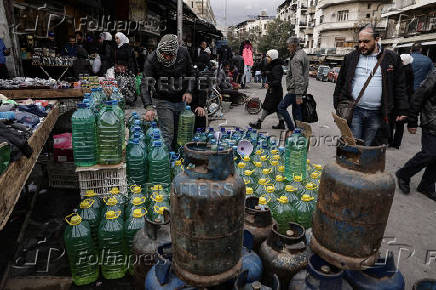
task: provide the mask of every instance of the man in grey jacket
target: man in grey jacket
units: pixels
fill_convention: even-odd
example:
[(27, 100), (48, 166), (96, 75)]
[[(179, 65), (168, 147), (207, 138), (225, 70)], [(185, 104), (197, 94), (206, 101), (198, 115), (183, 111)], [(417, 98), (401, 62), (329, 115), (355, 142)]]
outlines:
[(289, 69), (286, 78), (286, 84), (288, 92), (278, 106), (278, 113), (283, 116), (289, 131), (293, 131), (295, 128), (294, 124), (287, 110), (287, 109), (291, 104), (292, 106), (293, 119), (302, 121), (301, 105), (303, 101), (303, 97), (307, 92), (309, 80), (309, 60), (305, 52), (300, 46), (300, 39), (296, 37), (290, 37), (287, 42), (290, 54)]

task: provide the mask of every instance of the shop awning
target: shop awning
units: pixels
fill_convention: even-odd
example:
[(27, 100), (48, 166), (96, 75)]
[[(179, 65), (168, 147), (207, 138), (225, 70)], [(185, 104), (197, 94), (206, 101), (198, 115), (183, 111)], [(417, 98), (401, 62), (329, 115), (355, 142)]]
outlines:
[(392, 47), (397, 48), (401, 48), (410, 47), (414, 44), (412, 43), (404, 43), (406, 44), (402, 44), (395, 46), (395, 45)]
[(422, 46), (435, 45), (436, 45), (436, 41), (431, 41), (429, 42), (425, 42), (421, 43)]

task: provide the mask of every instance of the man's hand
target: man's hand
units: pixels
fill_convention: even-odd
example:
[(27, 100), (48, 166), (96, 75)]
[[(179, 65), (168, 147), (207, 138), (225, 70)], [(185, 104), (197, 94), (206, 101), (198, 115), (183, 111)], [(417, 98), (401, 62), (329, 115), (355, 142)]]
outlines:
[(396, 122), (405, 121), (403, 120), (407, 119), (407, 116), (399, 116), (396, 118)]
[(150, 122), (154, 120), (156, 115), (156, 111), (153, 109), (149, 109), (151, 110), (147, 110), (145, 114), (145, 120), (149, 122)]
[(182, 98), (183, 100), (183, 102), (187, 103), (185, 104), (190, 104), (192, 101), (192, 95), (189, 93), (185, 93)]
[(267, 84), (266, 82), (264, 86), (267, 90), (269, 87), (268, 82)]
[(417, 128), (408, 128), (409, 133), (412, 134), (416, 134), (417, 130)]
[(195, 110), (195, 113), (200, 117), (204, 117), (205, 115), (205, 109), (201, 107), (197, 107)]
[(301, 105), (303, 102), (302, 95), (296, 95), (296, 103), (297, 105)]

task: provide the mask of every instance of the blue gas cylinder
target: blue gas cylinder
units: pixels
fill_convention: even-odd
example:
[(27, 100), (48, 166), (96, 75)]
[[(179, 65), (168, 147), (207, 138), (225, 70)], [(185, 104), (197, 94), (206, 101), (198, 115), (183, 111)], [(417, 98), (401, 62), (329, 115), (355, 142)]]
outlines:
[(242, 267), (241, 271), (247, 271), (246, 283), (250, 283), (261, 280), (263, 271), (263, 267), (261, 258), (252, 250), (254, 242), (254, 239), (252, 235), (248, 230), (244, 230), (244, 236), (243, 243), (244, 247), (242, 249)]
[(413, 287), (413, 290), (436, 290), (436, 280), (432, 279), (424, 279), (416, 282)]
[(145, 282), (145, 289), (150, 290), (167, 290), (180, 289), (186, 286), (184, 282), (177, 277), (171, 269), (171, 261), (164, 259), (159, 259), (157, 263), (153, 266), (147, 274)]
[(404, 278), (400, 271), (396, 268), (394, 260), (393, 253), (389, 252), (386, 259), (384, 258), (378, 258), (375, 264), (370, 268), (366, 270), (362, 271), (353, 271), (349, 270), (345, 271), (345, 277), (352, 287), (357, 290), (370, 290), (374, 289), (381, 290), (401, 290), (405, 289), (405, 285)]

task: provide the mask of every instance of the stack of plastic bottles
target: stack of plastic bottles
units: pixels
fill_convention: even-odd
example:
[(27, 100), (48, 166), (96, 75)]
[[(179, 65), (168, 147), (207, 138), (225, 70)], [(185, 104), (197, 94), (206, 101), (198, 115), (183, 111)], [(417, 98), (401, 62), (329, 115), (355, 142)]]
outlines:
[(111, 95), (106, 95), (102, 87), (101, 86), (91, 88), (91, 92), (84, 95), (83, 102), (78, 104), (78, 108), (72, 117), (72, 139), (75, 165), (82, 167), (92, 166), (96, 164), (119, 164), (122, 160), (122, 154), (125, 147), (125, 115), (123, 109), (120, 105), (124, 103), (124, 99), (116, 87), (112, 87), (112, 91)]

